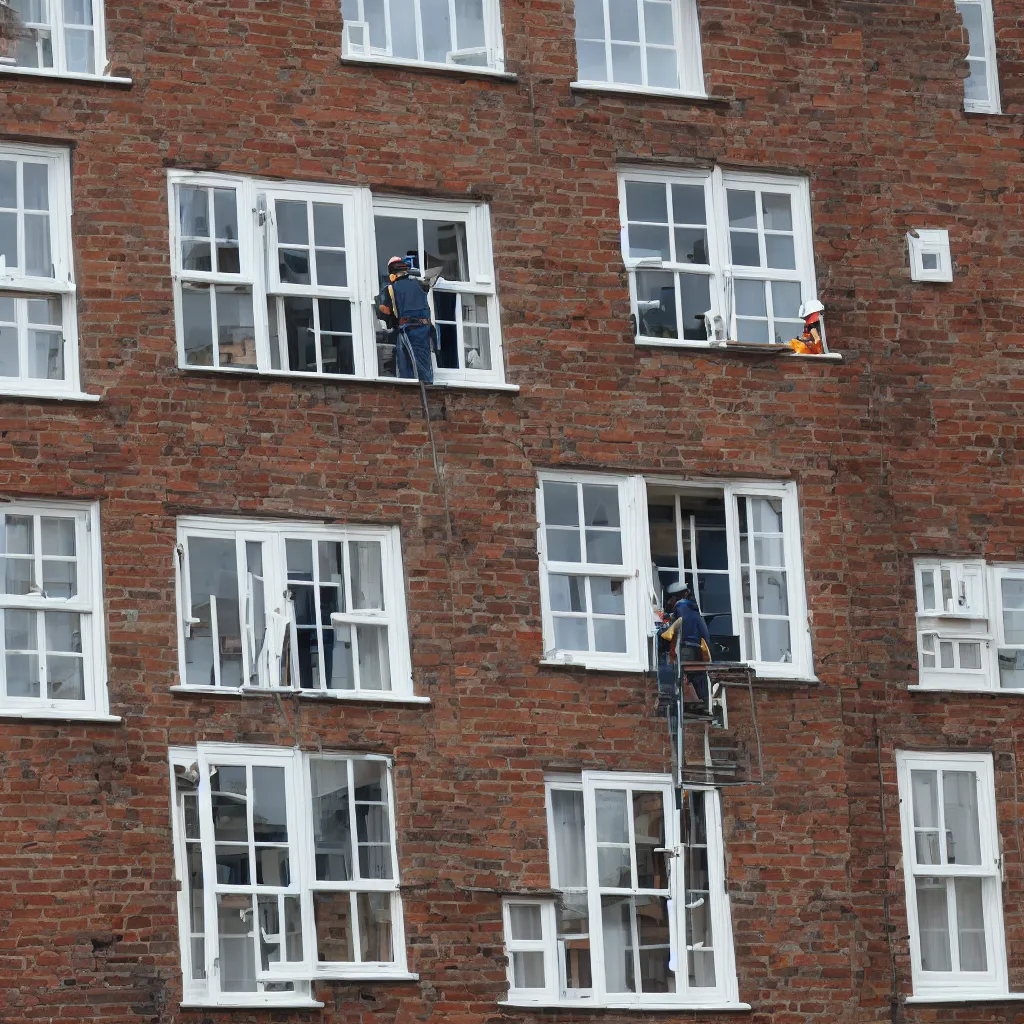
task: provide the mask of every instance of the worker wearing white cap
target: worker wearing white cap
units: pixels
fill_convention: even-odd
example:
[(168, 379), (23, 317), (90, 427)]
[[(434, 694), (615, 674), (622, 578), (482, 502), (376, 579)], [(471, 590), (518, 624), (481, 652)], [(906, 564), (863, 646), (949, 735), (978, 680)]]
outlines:
[(394, 256), (387, 262), (388, 283), (377, 299), (376, 314), (391, 331), (396, 350), (398, 377), (418, 379), (425, 383), (433, 383), (433, 370), (431, 351), (436, 335), (424, 287), (409, 275), (410, 265), (404, 257)]

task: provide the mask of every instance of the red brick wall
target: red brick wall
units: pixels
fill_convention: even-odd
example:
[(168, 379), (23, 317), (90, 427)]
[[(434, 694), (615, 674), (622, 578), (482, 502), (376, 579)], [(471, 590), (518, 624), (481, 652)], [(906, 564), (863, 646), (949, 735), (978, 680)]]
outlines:
[[(831, 0), (699, 0), (707, 85), (720, 104), (575, 93), (572, 0), (502, 0), (506, 61), (518, 82), (339, 64), (341, 24), (337, 0), (106, 0), (109, 54), (132, 88), (0, 77), (2, 136), (70, 144), (83, 383), (98, 405), (5, 399), (0, 410), (0, 488), (4, 494), (101, 500), (111, 707), (121, 725), (5, 722), (0, 733), (0, 1018), (7, 1024), (78, 1019), (112, 1022), (311, 1020), (315, 1012), (182, 1012), (166, 757), (167, 745), (219, 740), (381, 751), (395, 755), (399, 846), (412, 983), (325, 984), (326, 1022), (544, 1020), (554, 1014), (498, 1011), (505, 981), (498, 891), (548, 885), (542, 775), (551, 768), (666, 769), (663, 723), (650, 715), (648, 683), (638, 676), (542, 669), (533, 487), (538, 467), (587, 467), (706, 476), (760, 476), (798, 481), (817, 686), (759, 690), (766, 784), (722, 795), (740, 989), (757, 1024), (1024, 1020), (1007, 1006), (890, 1009), (890, 959), (881, 898), (890, 890), (898, 993), (911, 992), (902, 875), (883, 868), (875, 730), (879, 730), (890, 868), (900, 858), (894, 748), (994, 750), (1011, 986), (1024, 990), (1022, 891), (1015, 752), (1024, 710), (1012, 697), (908, 694), (916, 679), (912, 558), (917, 552), (1024, 560), (1020, 507), (1022, 232), (1019, 117), (1024, 97), (1024, 20), (1011, 0), (995, 0), (1004, 118), (962, 113), (963, 42), (952, 0), (878, 3)], [(430, 402), (453, 515), (449, 542), (417, 394), (391, 385), (227, 377), (176, 368), (165, 182), (167, 167), (220, 170), (436, 196), (475, 196), (490, 202), (507, 374), (520, 393), (434, 391)], [(172, 695), (177, 678), (173, 545), (178, 514), (226, 512), (401, 523), (416, 686), (429, 708)], [(816, 269), (837, 365), (635, 348), (619, 244), (616, 164), (629, 161), (671, 168), (696, 163), (805, 174), (811, 181)], [(904, 234), (912, 225), (950, 228), (956, 277), (950, 286), (910, 283)]]

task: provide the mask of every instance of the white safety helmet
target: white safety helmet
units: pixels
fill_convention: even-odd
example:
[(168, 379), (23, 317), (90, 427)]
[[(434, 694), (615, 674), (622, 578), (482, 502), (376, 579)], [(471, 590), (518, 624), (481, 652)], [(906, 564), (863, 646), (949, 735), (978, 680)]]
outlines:
[(798, 314), (800, 318), (805, 319), (815, 313), (822, 313), (826, 307), (819, 301), (816, 300), (801, 304)]

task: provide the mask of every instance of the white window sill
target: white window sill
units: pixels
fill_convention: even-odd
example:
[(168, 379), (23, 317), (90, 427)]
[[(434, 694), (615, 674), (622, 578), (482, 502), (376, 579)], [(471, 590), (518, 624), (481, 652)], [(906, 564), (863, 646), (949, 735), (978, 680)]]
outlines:
[(1017, 1002), (1024, 1001), (1024, 993), (1005, 993), (999, 994), (987, 993), (971, 994), (959, 992), (954, 994), (920, 995), (909, 996), (905, 1000), (906, 1004), (967, 1004), (979, 1002)]
[(101, 85), (129, 86), (133, 85), (133, 78), (75, 72), (63, 72), (45, 69), (22, 67), (0, 63), (0, 74), (37, 77), (51, 79), (75, 81)]
[(560, 658), (543, 658), (540, 662), (540, 666), (561, 668), (582, 669), (590, 671), (598, 671), (620, 673), (642, 673), (647, 670), (644, 666), (636, 663), (622, 664), (596, 663), (588, 661), (581, 655), (578, 659)]
[(1013, 689), (1009, 688), (977, 687), (961, 687), (927, 686), (918, 684), (908, 685), (907, 690), (911, 692), (932, 693), (953, 693), (978, 694), (992, 696), (999, 696), (1024, 697), (1024, 688)]
[(485, 77), (514, 82), (519, 79), (516, 74), (480, 65), (461, 65), (373, 55), (343, 55), (340, 59), (342, 64), (365, 64), (442, 72), (458, 76)]
[(704, 92), (695, 92), (655, 87), (648, 87), (637, 85), (595, 81), (575, 81), (570, 83), (570, 89), (574, 91), (587, 92), (592, 91), (635, 95), (640, 96), (662, 97), (696, 101), (706, 101), (724, 103), (729, 103), (729, 100), (710, 97)]
[(332, 702), (383, 703), (406, 704), (431, 704), (430, 697), (409, 694), (397, 694), (385, 692), (373, 693), (367, 691), (356, 693), (341, 691), (328, 692), (285, 688), (255, 687), (229, 687), (174, 685), (169, 688), (170, 692), (183, 695), (202, 697), (265, 697), (270, 696), (295, 697)]
[(115, 724), (122, 722), (122, 717), (103, 713), (84, 710), (80, 711), (54, 708), (26, 709), (10, 709), (0, 707), (0, 718), (15, 718), (27, 720), (41, 720), (75, 721)]
[(257, 1001), (240, 999), (229, 1001), (216, 1001), (208, 999), (204, 1000), (182, 1000), (179, 1005), (183, 1009), (251, 1010), (256, 1008), (269, 1010), (274, 1009), (322, 1009), (325, 1005), (322, 1001), (311, 999), (298, 999), (285, 1002), (272, 1002), (264, 1000)]
[(640, 347), (688, 349), (703, 351), (710, 351), (771, 356), (778, 358), (790, 358), (837, 362), (844, 362), (843, 354), (831, 352), (816, 354), (797, 353), (785, 345), (771, 344), (746, 344), (734, 342), (686, 341), (636, 337), (635, 344)]
[(1005, 114), (1000, 107), (984, 105), (969, 105), (965, 104), (964, 111), (965, 113), (995, 116), (1001, 116)]
[[(241, 376), (266, 377), (282, 380), (301, 380), (327, 384), (368, 384), (372, 385), (389, 384), (409, 386), (418, 386), (418, 381), (414, 379), (385, 377), (363, 377), (351, 375), (331, 375), (273, 370), (261, 370), (250, 367), (218, 367), (187, 365), (179, 365), (179, 370), (204, 374), (217, 374)], [(516, 393), (520, 391), (520, 386), (499, 381), (442, 381), (436, 380), (427, 388), (442, 388), (491, 391), (500, 391)]]
[(656, 1011), (693, 1012), (749, 1012), (752, 1008), (750, 1004), (744, 1003), (652, 1002), (643, 1004), (606, 1002), (598, 1003), (582, 1000), (531, 1000), (512, 998), (499, 1001), (498, 1006), (541, 1009), (550, 1008), (569, 1009), (579, 1011), (617, 1011), (649, 1012)]
[(97, 402), (101, 401), (101, 396), (80, 392), (47, 390), (26, 388), (0, 384), (0, 397), (14, 397), (75, 402)]
[(346, 982), (380, 982), (384, 983), (399, 982), (417, 982), (421, 979), (418, 973), (410, 973), (406, 971), (398, 971), (389, 973), (384, 971), (372, 973), (366, 971), (346, 974), (338, 972), (325, 971), (315, 973), (310, 980), (315, 983), (333, 981)]

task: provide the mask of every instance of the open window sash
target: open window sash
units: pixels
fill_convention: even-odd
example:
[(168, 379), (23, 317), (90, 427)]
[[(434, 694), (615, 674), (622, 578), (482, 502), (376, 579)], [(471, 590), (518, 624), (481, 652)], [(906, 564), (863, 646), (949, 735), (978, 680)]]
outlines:
[[(649, 557), (646, 571), (641, 568), (646, 535), (646, 493), (643, 478), (580, 473), (542, 473), (537, 493), (538, 537), (542, 574), (541, 597), (545, 658), (569, 664), (581, 664), (592, 668), (633, 671), (644, 670), (648, 662), (646, 639), (651, 625)], [(546, 483), (571, 486), (613, 487), (617, 488), (621, 562), (587, 561), (586, 540), (582, 542), (579, 561), (553, 557), (549, 528), (559, 529), (558, 523), (547, 523), (544, 508)], [(554, 620), (556, 616), (551, 593), (551, 577), (581, 577), (587, 580), (587, 591), (591, 596), (586, 610), (589, 650), (560, 649), (556, 640)], [(595, 608), (589, 583), (591, 579), (622, 582), (626, 651), (600, 651), (595, 649), (592, 620), (602, 615)], [(575, 527), (582, 540), (589, 531), (582, 515)]]
[[(227, 746), (199, 746), (196, 759), (200, 776), (198, 790), (204, 879), (204, 918), (206, 922), (205, 962), (206, 974), (223, 994), (229, 969), (224, 957), (235, 950), (234, 970), (244, 976), (251, 966), (256, 988), (285, 981), (300, 982), (312, 973), (311, 950), (302, 925), (298, 949), (287, 922), (302, 911), (301, 839), (303, 823), (297, 756), (294, 751), (235, 752)], [(245, 821), (239, 824), (236, 811), (230, 844), (225, 844), (215, 827), (212, 773), (219, 768), (232, 768), (245, 773), (246, 794), (232, 794), (223, 786), (217, 794), (218, 811), (234, 802), (243, 810)], [(286, 839), (261, 848), (256, 831), (255, 803), (260, 799), (272, 800), (282, 796), (285, 802), (283, 816), (280, 807), (273, 807), (286, 826)], [(221, 881), (220, 862), (232, 856), (247, 865), (248, 881)], [(254, 769), (269, 769), (282, 785), (257, 792), (261, 781), (254, 776)], [(276, 863), (279, 875), (276, 885), (266, 882), (269, 864)], [(260, 878), (260, 859), (266, 852), (274, 856)], [(245, 839), (240, 841), (238, 825), (243, 824)]]
[[(370, 298), (375, 288), (367, 278), (365, 268), (373, 265), (370, 233), (365, 228), (370, 214), (367, 190), (340, 186), (284, 185), (272, 188), (253, 183), (260, 227), (262, 273), (267, 295), (268, 340), (260, 369), (302, 374), (363, 378), (376, 376), (375, 327)], [(313, 327), (298, 326), (295, 330), (315, 332), (316, 359), (303, 365), (290, 365), (296, 345), (288, 346), (288, 320), (296, 304), (308, 303)], [(337, 339), (338, 353), (336, 364), (330, 365), (324, 351), (326, 339)], [(347, 309), (348, 321), (341, 330), (332, 321)]]
[[(795, 484), (730, 484), (726, 489), (727, 545), (733, 622), (740, 636), (741, 659), (753, 666), (760, 677), (803, 678), (811, 675), (810, 636), (804, 588), (804, 577)], [(764, 517), (776, 518), (782, 529), (764, 523)], [(758, 507), (757, 502), (768, 502), (771, 512), (763, 506)]]
[[(679, 880), (673, 876), (675, 857), (669, 854), (679, 847), (678, 820), (670, 781), (657, 781), (650, 776), (631, 776), (620, 773), (583, 773), (583, 784), (589, 912), (595, 1000), (604, 1005), (641, 1005), (645, 1002), (676, 1001), (686, 985), (673, 969), (674, 993), (643, 992), (642, 966), (640, 961), (641, 939), (635, 912), (629, 903), (628, 935), (618, 937), (625, 942), (620, 954), (632, 952), (632, 978), (634, 991), (613, 990), (609, 965), (615, 961), (616, 951), (608, 947), (605, 923), (605, 903), (614, 899), (664, 901), (669, 925), (669, 945), (672, 963), (679, 963), (679, 935), (684, 934), (680, 900), (674, 897), (679, 888)], [(664, 887), (649, 888), (638, 885), (637, 849), (641, 838), (635, 835), (634, 804), (636, 794), (651, 794), (660, 799), (665, 836), (662, 856), (668, 873)], [(623, 850), (605, 842), (610, 836), (602, 827), (607, 811), (598, 818), (598, 801), (620, 793), (625, 809), (624, 820), (628, 828), (628, 852), (630, 884), (615, 886), (601, 885), (604, 865), (600, 850)]]

